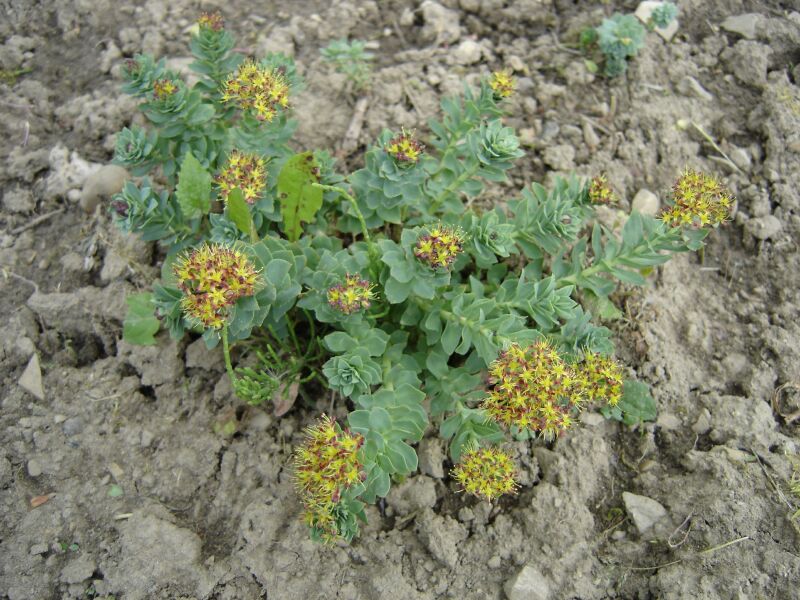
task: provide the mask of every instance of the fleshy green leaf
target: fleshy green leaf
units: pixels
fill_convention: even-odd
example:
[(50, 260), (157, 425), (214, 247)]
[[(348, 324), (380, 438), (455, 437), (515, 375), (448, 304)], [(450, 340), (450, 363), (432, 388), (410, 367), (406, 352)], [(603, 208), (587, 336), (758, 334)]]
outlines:
[(248, 206), (240, 189), (236, 188), (229, 193), (227, 197), (227, 216), (237, 227), (243, 234), (250, 235), (253, 225), (253, 220)]
[(152, 293), (146, 292), (130, 295), (126, 300), (129, 309), (123, 324), (123, 339), (131, 344), (140, 345), (154, 345), (156, 341), (154, 335), (159, 331), (160, 323), (154, 313), (154, 306), (152, 302)]
[(208, 213), (211, 206), (210, 198), (212, 177), (189, 151), (185, 156), (180, 169), (176, 193), (177, 199), (184, 216), (189, 219), (196, 218)]
[(623, 385), (623, 393), (617, 407), (622, 413), (622, 421), (627, 425), (638, 425), (646, 421), (654, 421), (657, 417), (657, 410), (656, 403), (650, 393), (649, 386), (643, 383), (634, 380), (626, 379)]
[(298, 241), (302, 232), (302, 224), (311, 222), (322, 205), (323, 199), (323, 190), (312, 185), (318, 182), (318, 166), (312, 152), (308, 151), (293, 156), (288, 159), (278, 176), (277, 185), (286, 236), (291, 241)]

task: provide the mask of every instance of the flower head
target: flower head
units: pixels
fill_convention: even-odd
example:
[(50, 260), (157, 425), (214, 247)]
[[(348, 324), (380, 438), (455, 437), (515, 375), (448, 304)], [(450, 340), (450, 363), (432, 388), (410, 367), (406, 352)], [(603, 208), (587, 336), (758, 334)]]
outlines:
[(169, 79), (164, 78), (156, 80), (153, 84), (153, 94), (156, 100), (162, 101), (167, 99), (173, 95), (178, 89), (175, 83)]
[(493, 92), (496, 99), (508, 98), (514, 93), (516, 85), (516, 81), (509, 70), (503, 70), (493, 72), (489, 81), (489, 85)]
[(424, 147), (414, 136), (414, 132), (408, 132), (404, 129), (397, 135), (388, 142), (386, 146), (386, 152), (395, 159), (398, 164), (407, 165), (415, 165), (424, 151)]
[(221, 14), (218, 11), (213, 13), (203, 12), (198, 20), (198, 24), (201, 29), (208, 29), (217, 32), (224, 28), (224, 21)]
[(508, 454), (498, 448), (474, 448), (465, 452), (456, 466), (451, 472), (456, 481), (463, 487), (464, 491), (475, 495), (482, 499), (490, 501), (506, 493), (514, 493), (518, 486), (514, 478), (515, 472), (514, 462)]
[(674, 185), (672, 190), (673, 200), (673, 205), (663, 211), (661, 217), (664, 222), (673, 227), (688, 225), (699, 227), (703, 227), (707, 225), (717, 226), (729, 219), (733, 202), (733, 198), (729, 190), (714, 177), (688, 168)]
[(226, 164), (217, 176), (215, 181), (219, 187), (223, 199), (227, 200), (228, 195), (234, 188), (239, 188), (242, 192), (247, 203), (254, 204), (261, 194), (266, 185), (265, 160), (257, 155), (244, 153), (234, 149), (228, 157)]
[(375, 298), (374, 287), (369, 281), (363, 279), (357, 275), (346, 274), (344, 283), (337, 284), (327, 290), (327, 299), (330, 306), (336, 310), (346, 315), (368, 309)]
[(228, 76), (224, 86), (222, 101), (235, 103), (241, 110), (251, 110), (259, 120), (270, 122), (277, 114), (278, 110), (289, 106), (289, 85), (283, 73), (278, 69), (267, 68), (261, 66), (253, 60), (247, 60), (239, 66), (236, 72)]
[(363, 443), (363, 436), (342, 430), (330, 417), (323, 415), (317, 423), (305, 430), (306, 438), (303, 444), (294, 452), (294, 476), (296, 487), (302, 498), (305, 510), (304, 519), (308, 525), (320, 532), (324, 540), (333, 541), (339, 536), (335, 508), (341, 499), (343, 491), (353, 485), (361, 482), (365, 477), (358, 455), (358, 451)]
[(502, 353), (490, 366), (490, 376), (494, 387), (481, 405), (494, 420), (500, 424), (538, 432), (547, 439), (551, 439), (569, 429), (574, 423), (572, 415), (579, 407), (579, 398), (574, 397), (574, 371), (547, 342), (541, 341), (525, 348), (515, 344)]
[(584, 355), (584, 361), (577, 365), (574, 383), (576, 395), (580, 396), (581, 400), (591, 403), (604, 400), (608, 405), (614, 406), (621, 400), (623, 380), (621, 367), (614, 359), (587, 351)]
[(181, 307), (188, 318), (195, 321), (208, 328), (219, 328), (224, 324), (229, 308), (241, 297), (253, 295), (256, 287), (257, 271), (248, 258), (240, 251), (218, 244), (207, 243), (179, 257), (174, 266), (173, 270), (178, 280), (178, 286), (183, 293)]
[(464, 236), (462, 230), (442, 225), (437, 225), (429, 228), (427, 233), (420, 235), (413, 250), (414, 254), (418, 259), (434, 269), (449, 269), (463, 249)]
[(592, 204), (611, 204), (618, 201), (608, 182), (606, 174), (602, 174), (594, 177), (591, 181), (589, 189), (589, 199)]

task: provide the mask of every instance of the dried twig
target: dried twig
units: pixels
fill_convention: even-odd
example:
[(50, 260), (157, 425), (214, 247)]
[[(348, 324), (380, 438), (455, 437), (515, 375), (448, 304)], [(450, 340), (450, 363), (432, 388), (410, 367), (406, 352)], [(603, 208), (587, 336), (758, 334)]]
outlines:
[(352, 118), (341, 143), (339, 153), (342, 158), (355, 151), (358, 145), (358, 140), (362, 129), (366, 111), (369, 103), (369, 99), (365, 96), (358, 99), (355, 105)]
[(31, 221), (26, 224), (16, 228), (10, 232), (13, 235), (17, 235), (29, 229), (33, 228), (46, 221), (54, 216), (64, 212), (64, 208), (62, 207), (39, 216), (35, 218)]

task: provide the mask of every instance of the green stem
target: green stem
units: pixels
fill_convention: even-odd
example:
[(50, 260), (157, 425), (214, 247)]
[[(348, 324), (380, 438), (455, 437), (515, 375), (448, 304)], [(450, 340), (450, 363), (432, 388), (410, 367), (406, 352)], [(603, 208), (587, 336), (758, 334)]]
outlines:
[(223, 323), (221, 334), (223, 345), (223, 350), (226, 368), (233, 388), (236, 389), (237, 377), (235, 376), (231, 361), (228, 334), (228, 327), (227, 323)]
[(312, 185), (325, 191), (329, 191), (336, 192), (344, 198), (349, 201), (359, 221), (364, 239), (371, 244), (371, 240), (365, 220), (355, 198), (346, 191), (339, 187), (316, 183), (313, 183)]
[(462, 184), (473, 176), (477, 171), (480, 165), (477, 162), (468, 167), (459, 176), (431, 201), (430, 207), (430, 211), (433, 212), (438, 209), (439, 205), (446, 199), (448, 195), (456, 191)]

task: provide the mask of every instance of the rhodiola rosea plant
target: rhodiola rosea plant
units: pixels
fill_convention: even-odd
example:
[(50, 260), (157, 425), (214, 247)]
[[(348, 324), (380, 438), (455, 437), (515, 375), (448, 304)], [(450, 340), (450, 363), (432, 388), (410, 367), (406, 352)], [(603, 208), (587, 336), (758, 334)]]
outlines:
[[(548, 441), (570, 432), (587, 406), (601, 407), (608, 416), (631, 422), (647, 417), (647, 387), (627, 379), (614, 359), (609, 330), (592, 322), (590, 310), (607, 310), (618, 281), (641, 286), (650, 271), (676, 253), (700, 249), (709, 228), (726, 220), (733, 199), (716, 179), (688, 169), (673, 187), (674, 202), (659, 219), (632, 213), (618, 235), (594, 221), (595, 206), (615, 201), (604, 178), (557, 180), (550, 190), (535, 183), (501, 205), (487, 207), (481, 198), (487, 182), (505, 181), (508, 170), (525, 155), (513, 130), (503, 123), (504, 100), (515, 91), (511, 74), (501, 70), (460, 96), (442, 100), (442, 119), (430, 121), (428, 134), (385, 129), (364, 156), (364, 167), (350, 174), (339, 174), (329, 153), (291, 147), (293, 97), (302, 83), (290, 58), (276, 53), (256, 60), (239, 55), (219, 15), (202, 15), (190, 44), (199, 81), (190, 87), (162, 61), (140, 55), (127, 63), (125, 91), (143, 100), (140, 107), (150, 126), (123, 130), (117, 137), (116, 160), (135, 176), (109, 206), (120, 228), (160, 244), (164, 257), (161, 276), (150, 292), (131, 296), (123, 336), (132, 343), (155, 344), (154, 334), (163, 327), (175, 338), (200, 334), (210, 349), (220, 344), (234, 392), (254, 406), (291, 393), (310, 396), (331, 390), (346, 399), (349, 415), (340, 423), (323, 414), (295, 453), (295, 478), (312, 536), (320, 540), (353, 539), (366, 504), (386, 495), (392, 484), (418, 469), (415, 445), (432, 426), (448, 441), (454, 480), (466, 491), (489, 501), (515, 490), (514, 464), (502, 448), (503, 440), (541, 437)], [(247, 367), (236, 367), (230, 357), (233, 346), (253, 358)]]

